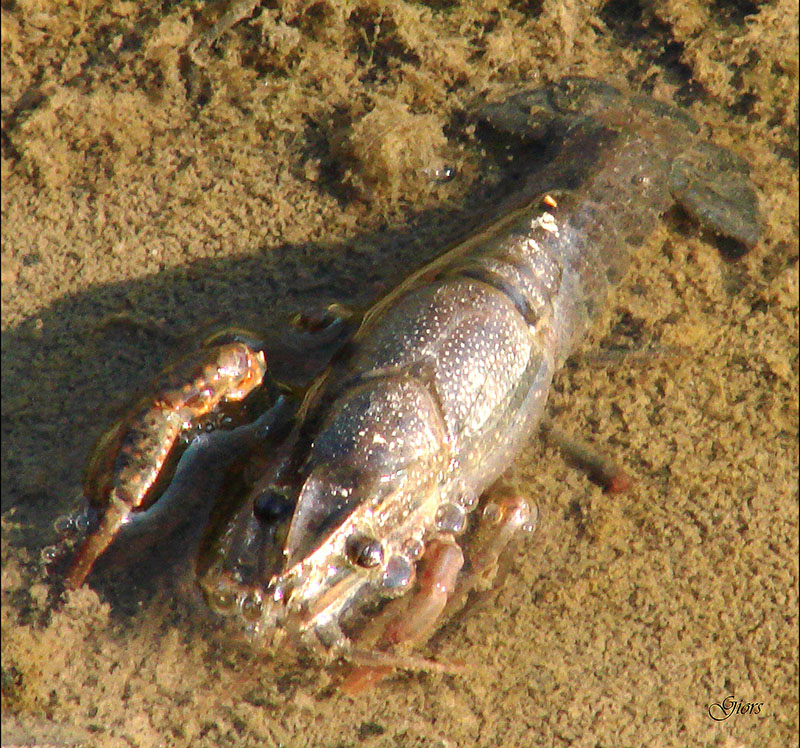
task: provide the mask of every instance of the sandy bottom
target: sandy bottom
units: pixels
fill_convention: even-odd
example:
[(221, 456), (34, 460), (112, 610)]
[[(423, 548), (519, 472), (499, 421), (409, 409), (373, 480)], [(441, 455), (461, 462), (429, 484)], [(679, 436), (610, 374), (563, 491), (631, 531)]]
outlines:
[[(299, 2), (260, 8), (192, 59), (185, 48), (226, 4), (16, 1), (3, 6), (2, 276), (3, 744), (86, 746), (529, 746), (784, 746), (798, 729), (797, 8), (794, 2), (715, 4), (658, 3), (656, 12), (621, 3), (497, 3), (492, 11), (445, 3)], [(468, 663), (466, 675), (399, 674), (356, 701), (337, 693), (327, 670), (227, 644), (200, 609), (174, 593), (181, 581), (151, 581), (151, 566), (101, 577), (56, 601), (38, 556), (54, 539), (53, 520), (73, 507), (86, 454), (125, 394), (147, 382), (174, 353), (175, 341), (208, 324), (238, 321), (276, 335), (289, 314), (339, 300), (362, 307), (444, 246), (464, 222), (465, 201), (481, 167), (459, 115), (477, 95), (569, 74), (587, 74), (684, 104), (715, 140), (748, 158), (762, 203), (766, 233), (754, 251), (732, 264), (674, 217), (651, 239), (594, 335), (558, 377), (549, 407), (557, 424), (616, 455), (636, 481), (631, 491), (609, 498), (535, 439), (516, 467), (525, 492), (539, 504), (542, 519), (500, 592), (442, 629), (426, 650), (428, 657)], [(760, 705), (715, 722), (707, 708), (728, 698)], [(441, 164), (456, 164), (459, 175), (447, 184), (430, 179)]]

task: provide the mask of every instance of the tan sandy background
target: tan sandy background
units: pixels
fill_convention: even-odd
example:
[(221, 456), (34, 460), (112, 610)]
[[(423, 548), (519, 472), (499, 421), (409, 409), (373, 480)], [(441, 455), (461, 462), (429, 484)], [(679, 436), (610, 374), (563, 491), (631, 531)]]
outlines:
[[(193, 60), (186, 47), (224, 12), (227, 3), (11, 0), (2, 6), (3, 745), (180, 746), (437, 746), (786, 746), (798, 729), (797, 604), (797, 360), (797, 5), (793, 2), (599, 2), (393, 3), (376, 0), (264, 3)], [(517, 466), (525, 493), (540, 505), (542, 519), (500, 593), (445, 627), (425, 652), (436, 659), (467, 661), (465, 677), (401, 673), (356, 702), (337, 693), (327, 670), (226, 645), (202, 614), (148, 569), (109, 575), (53, 604), (38, 553), (55, 538), (51, 522), (73, 506), (86, 454), (126, 393), (148, 381), (183, 340), (208, 323), (240, 321), (276, 334), (289, 314), (337, 300), (363, 306), (441, 248), (475, 210), (467, 197), (481, 176), (481, 159), (464, 131), (464, 114), (478, 95), (585, 73), (686, 107), (714, 139), (749, 159), (764, 213), (764, 241), (740, 262), (730, 263), (675, 215), (653, 236), (593, 337), (558, 377), (550, 406), (557, 424), (618, 457), (636, 482), (629, 493), (608, 497), (536, 440)], [(760, 712), (713, 722), (706, 707), (727, 697), (764, 704)], [(458, 166), (458, 177), (442, 185), (430, 177), (443, 163)]]

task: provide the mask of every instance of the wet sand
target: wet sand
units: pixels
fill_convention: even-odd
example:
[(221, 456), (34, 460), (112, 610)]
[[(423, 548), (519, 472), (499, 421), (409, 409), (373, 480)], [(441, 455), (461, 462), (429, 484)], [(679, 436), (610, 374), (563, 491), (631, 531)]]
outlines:
[[(738, 5), (667, 3), (639, 12), (589, 2), (497, 5), (493, 12), (442, 3), (296, 3), (256, 11), (191, 60), (185, 47), (220, 7), (119, 3), (11, 3), (3, 9), (3, 390), (3, 744), (120, 746), (651, 746), (780, 746), (790, 744), (798, 729), (797, 606), (798, 552), (797, 9), (794, 3)], [(467, 675), (399, 674), (356, 701), (335, 691), (330, 671), (226, 643), (199, 608), (175, 593), (184, 581), (149, 580), (152, 567), (100, 576), (53, 607), (38, 553), (55, 538), (51, 522), (74, 506), (83, 460), (127, 393), (146, 383), (195, 332), (211, 323), (239, 322), (277, 335), (289, 314), (337, 300), (363, 307), (459, 232), (481, 164), (459, 116), (476, 97), (567, 75), (585, 74), (684, 105), (716, 142), (748, 158), (763, 207), (765, 237), (751, 253), (732, 264), (676, 214), (650, 239), (596, 331), (558, 377), (549, 407), (556, 424), (617, 456), (635, 482), (632, 490), (609, 498), (536, 439), (516, 465), (517, 479), (541, 510), (540, 528), (524, 543), (503, 589), (442, 629), (424, 653), (441, 661), (466, 661)], [(715, 722), (707, 707), (728, 697), (762, 707)], [(441, 184), (430, 177), (443, 163), (458, 166), (457, 178)]]

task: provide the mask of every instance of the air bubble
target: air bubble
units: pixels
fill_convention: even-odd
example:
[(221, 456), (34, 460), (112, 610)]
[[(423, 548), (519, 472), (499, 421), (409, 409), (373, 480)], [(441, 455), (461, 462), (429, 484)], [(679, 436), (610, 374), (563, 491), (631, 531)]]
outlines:
[(469, 494), (464, 494), (461, 500), (461, 506), (463, 506), (464, 510), (468, 512), (475, 508), (479, 500), (479, 496), (471, 493), (467, 493)]
[(436, 514), (435, 521), (436, 528), (441, 532), (447, 532), (457, 534), (464, 530), (466, 522), (466, 516), (463, 508), (456, 504), (452, 503), (446, 503), (439, 508)]
[(222, 615), (227, 615), (231, 613), (236, 605), (237, 599), (235, 592), (221, 585), (217, 589), (210, 593), (208, 597), (208, 605), (213, 611)]
[(78, 533), (87, 533), (92, 524), (92, 519), (88, 510), (77, 513), (74, 517), (74, 525)]
[(262, 599), (260, 593), (256, 592), (250, 592), (243, 595), (239, 598), (239, 610), (242, 617), (247, 623), (254, 623), (260, 620), (262, 612)]
[(458, 170), (452, 165), (441, 163), (436, 163), (422, 169), (422, 173), (431, 181), (439, 183), (446, 183), (452, 181), (458, 173)]
[(354, 564), (363, 568), (368, 569), (382, 565), (384, 552), (383, 547), (379, 540), (362, 534), (358, 534), (348, 538), (345, 547), (345, 553), (348, 559)]
[(64, 536), (72, 534), (75, 530), (74, 519), (72, 515), (61, 515), (54, 521), (53, 526), (56, 533), (60, 536)]
[(483, 510), (483, 517), (489, 522), (496, 524), (502, 520), (502, 511), (499, 505), (495, 503), (488, 503)]
[(388, 591), (399, 595), (403, 593), (415, 579), (415, 571), (414, 567), (409, 560), (402, 556), (393, 556), (387, 563), (385, 572), (382, 579), (384, 588)]
[(528, 515), (523, 522), (521, 526), (521, 529), (526, 532), (533, 532), (538, 524), (539, 518), (539, 509), (537, 503), (530, 507)]
[(424, 550), (424, 545), (421, 540), (414, 538), (410, 538), (404, 542), (402, 549), (405, 556), (414, 561), (418, 560), (422, 557)]
[(75, 511), (68, 514), (59, 516), (53, 523), (53, 527), (56, 533), (61, 537), (65, 539), (71, 539), (84, 534), (90, 529), (92, 523), (91, 510), (87, 508), (79, 511)]
[(62, 557), (64, 550), (61, 546), (53, 544), (55, 545), (45, 546), (41, 551), (41, 559), (45, 565), (50, 565)]

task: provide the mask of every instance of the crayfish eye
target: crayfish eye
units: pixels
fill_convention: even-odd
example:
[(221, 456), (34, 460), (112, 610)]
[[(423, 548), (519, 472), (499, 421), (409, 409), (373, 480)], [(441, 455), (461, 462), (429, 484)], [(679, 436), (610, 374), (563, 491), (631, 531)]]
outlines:
[(382, 544), (376, 539), (361, 535), (356, 535), (348, 539), (345, 549), (345, 554), (352, 563), (363, 568), (373, 568), (382, 564), (384, 555)]
[(268, 488), (263, 491), (254, 499), (253, 506), (253, 512), (255, 517), (263, 523), (272, 524), (288, 518), (293, 513), (293, 503), (285, 494), (274, 488)]

